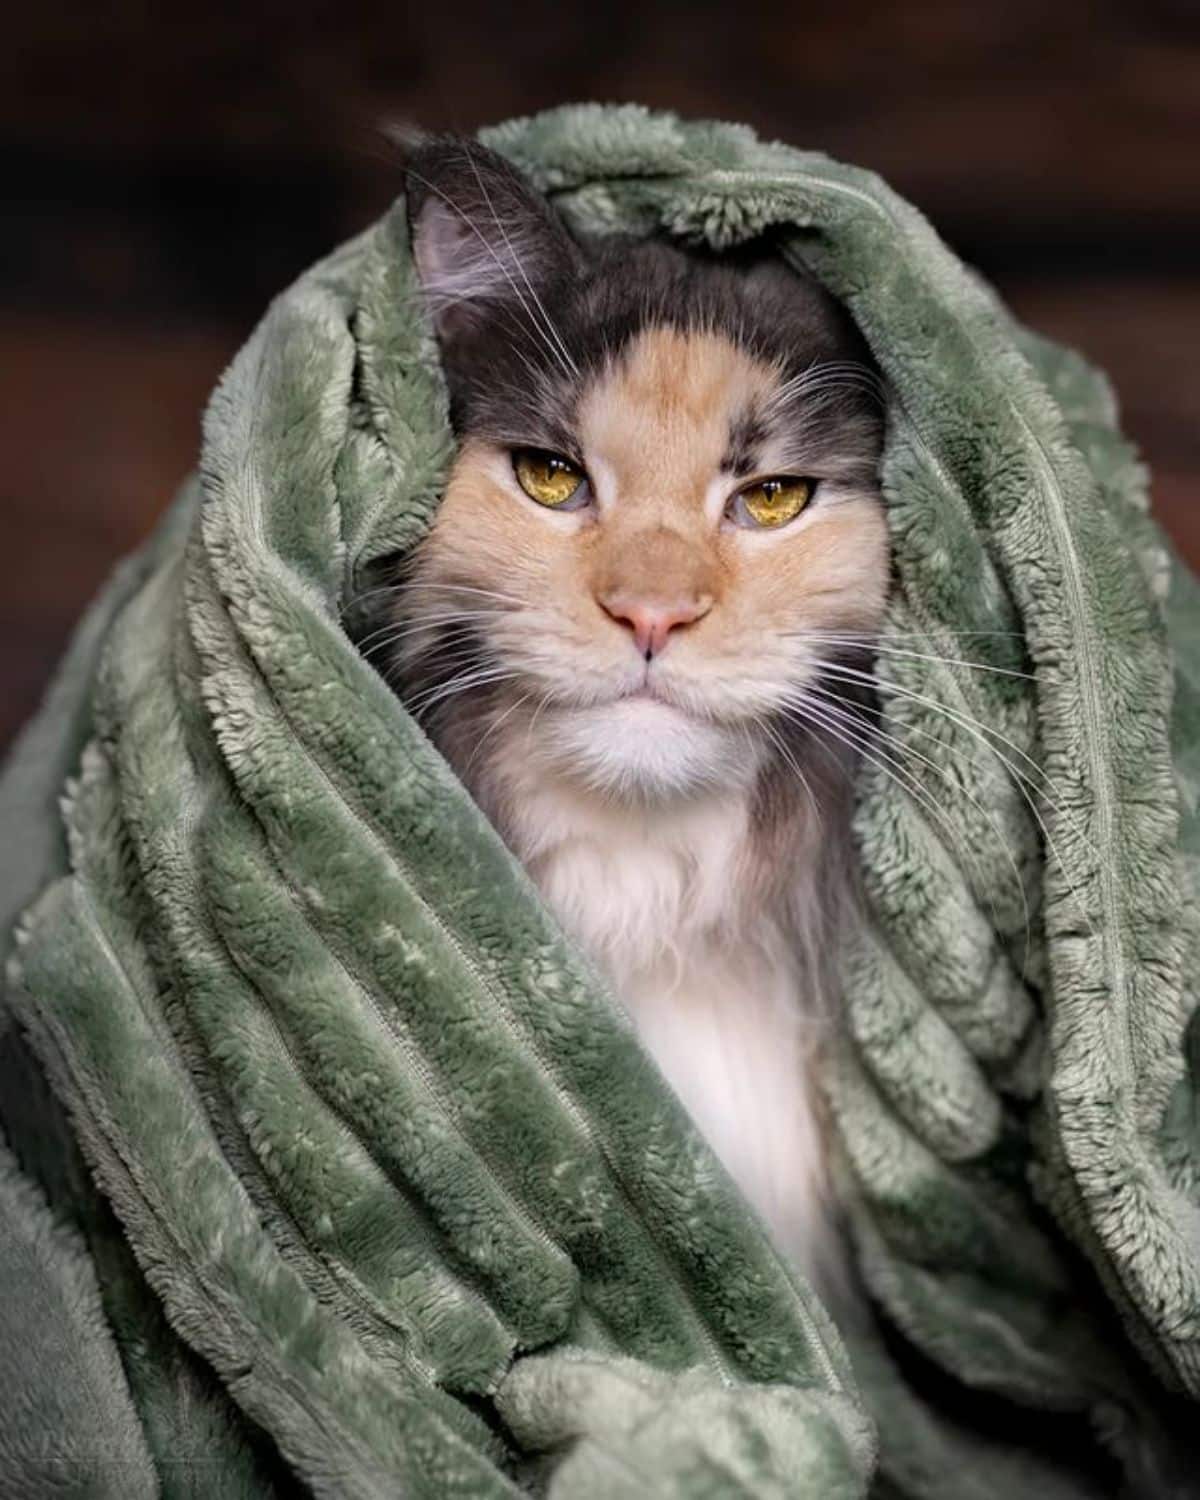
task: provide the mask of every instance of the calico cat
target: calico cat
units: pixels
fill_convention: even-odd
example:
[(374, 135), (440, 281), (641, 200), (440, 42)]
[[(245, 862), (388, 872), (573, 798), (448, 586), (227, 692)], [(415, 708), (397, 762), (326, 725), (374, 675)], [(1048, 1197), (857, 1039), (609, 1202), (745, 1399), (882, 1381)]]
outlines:
[[(870, 728), (870, 706), (845, 680), (865, 681), (888, 584), (888, 544), (877, 478), (884, 423), (879, 379), (852, 321), (817, 284), (768, 254), (719, 259), (656, 242), (573, 238), (544, 198), (500, 158), (468, 140), (425, 142), (411, 155), (407, 183), (416, 266), (444, 367), (459, 450), (432, 530), (407, 562), (395, 592), (391, 666), (398, 689), (574, 938), (603, 971), (667, 1078), (784, 1251), (821, 1283), (836, 1277), (836, 1237), (812, 1062), (833, 1011), (831, 959), (849, 893), (849, 772)], [(858, 666), (830, 676), (831, 662)]]

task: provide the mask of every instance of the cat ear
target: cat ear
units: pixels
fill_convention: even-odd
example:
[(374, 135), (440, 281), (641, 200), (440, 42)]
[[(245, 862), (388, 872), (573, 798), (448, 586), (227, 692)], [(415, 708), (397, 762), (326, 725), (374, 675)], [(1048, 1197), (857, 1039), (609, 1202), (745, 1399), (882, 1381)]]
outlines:
[(419, 278), (433, 316), (436, 332), (443, 341), (463, 336), (495, 314), (496, 304), (512, 304), (520, 316), (536, 316), (537, 299), (558, 281), (571, 275), (579, 263), (579, 251), (544, 197), (499, 155), (468, 139), (442, 139), (419, 146), (411, 153), (405, 175), (414, 254)]

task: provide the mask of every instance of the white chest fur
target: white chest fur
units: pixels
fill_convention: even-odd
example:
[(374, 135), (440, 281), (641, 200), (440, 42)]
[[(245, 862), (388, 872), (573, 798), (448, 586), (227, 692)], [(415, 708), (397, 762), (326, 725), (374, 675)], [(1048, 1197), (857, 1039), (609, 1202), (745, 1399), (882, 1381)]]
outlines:
[(740, 899), (754, 862), (747, 795), (737, 791), (666, 808), (632, 811), (544, 783), (505, 800), (506, 834), (565, 927), (607, 974), (652, 1055), (698, 1125), (783, 1249), (805, 1270), (823, 1278), (831, 1242), (824, 1155), (809, 1066), (818, 1023), (795, 950), (778, 917)]

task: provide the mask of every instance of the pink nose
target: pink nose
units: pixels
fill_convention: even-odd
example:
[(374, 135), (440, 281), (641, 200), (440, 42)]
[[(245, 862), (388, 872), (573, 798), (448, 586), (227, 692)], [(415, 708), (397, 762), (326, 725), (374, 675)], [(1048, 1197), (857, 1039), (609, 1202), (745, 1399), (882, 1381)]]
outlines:
[(707, 595), (694, 600), (647, 601), (615, 593), (598, 600), (604, 610), (615, 620), (631, 629), (635, 645), (640, 654), (648, 660), (663, 650), (672, 631), (693, 623), (707, 613), (713, 602)]

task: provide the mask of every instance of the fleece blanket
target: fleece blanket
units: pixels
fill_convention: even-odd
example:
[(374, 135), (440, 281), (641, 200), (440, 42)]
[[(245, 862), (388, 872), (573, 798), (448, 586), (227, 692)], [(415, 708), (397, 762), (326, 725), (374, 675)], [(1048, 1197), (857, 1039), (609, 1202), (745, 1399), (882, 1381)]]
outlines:
[(874, 1317), (839, 1329), (772, 1247), (582, 958), (355, 640), (371, 627), (373, 566), (415, 545), (435, 508), (453, 448), (435, 352), (417, 301), (403, 203), (278, 298), (211, 399), (199, 476), (93, 607), (5, 775), (1, 910), (11, 931), (0, 1091), (0, 1493), (6, 1496), (753, 1496), (1065, 1497), (1197, 1494), (1186, 1450), (1200, 1392), (1200, 1024), (1196, 1023), (1200, 756), (1200, 599), (1148, 515), (1144, 472), (1117, 428), (1110, 389), (1082, 360), (1023, 331), (914, 210), (871, 174), (721, 126), (623, 107), (574, 106), (486, 132), (579, 231), (662, 233), (722, 249), (762, 234), (844, 299), (892, 389), (884, 475), (895, 579), (879, 671), (884, 741), (861, 773), (855, 822), (867, 916), (842, 953), (846, 1027), (826, 1073), (857, 1268)]

